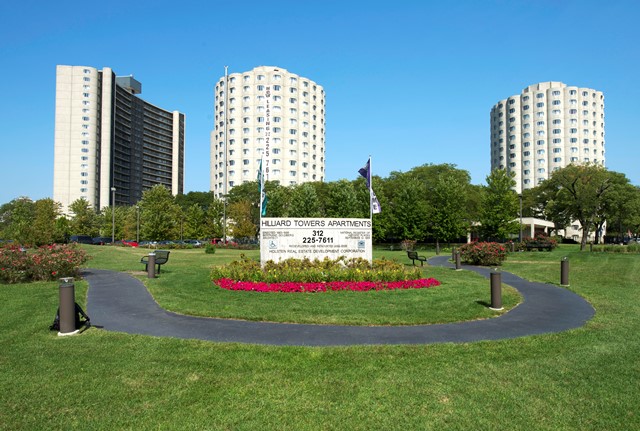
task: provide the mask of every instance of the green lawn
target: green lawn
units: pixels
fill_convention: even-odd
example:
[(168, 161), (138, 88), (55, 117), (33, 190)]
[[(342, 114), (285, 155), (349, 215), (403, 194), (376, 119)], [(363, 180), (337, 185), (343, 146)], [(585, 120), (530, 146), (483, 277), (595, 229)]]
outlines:
[[(433, 277), (441, 281), (442, 285), (434, 288), (367, 292), (331, 292), (310, 294), (272, 293), (229, 291), (216, 287), (209, 278), (210, 268), (237, 259), (241, 252), (251, 258), (259, 259), (259, 251), (218, 250), (215, 254), (206, 255), (202, 250), (171, 250), (169, 263), (163, 265), (159, 278), (149, 280), (141, 270), (145, 268), (139, 263), (139, 256), (149, 252), (122, 248), (103, 247), (98, 249), (89, 247), (90, 252), (97, 255), (88, 265), (123, 271), (130, 271), (141, 278), (159, 304), (167, 310), (190, 315), (264, 321), (356, 325), (399, 325), (441, 323), (488, 318), (501, 314), (483, 305), (491, 300), (488, 283), (484, 278), (469, 272), (456, 273), (450, 269), (423, 267), (424, 277)], [(504, 286), (503, 303), (507, 310), (522, 300), (515, 290)], [(411, 265), (406, 253), (386, 251), (376, 254)]]
[[(413, 346), (376, 346), (327, 348), (271, 347), (156, 338), (105, 332), (94, 328), (79, 336), (59, 338), (47, 330), (57, 306), (57, 284), (0, 285), (1, 310), (0, 325), (0, 429), (12, 430), (71, 429), (111, 430), (115, 429), (340, 430), (398, 429), (443, 430), (492, 429), (527, 430), (640, 430), (639, 402), (640, 396), (640, 256), (580, 252), (573, 246), (549, 253), (520, 253), (509, 257), (504, 269), (534, 280), (559, 284), (559, 259), (564, 255), (570, 256), (570, 289), (589, 299), (598, 312), (586, 327), (562, 333), (491, 342)], [(140, 265), (131, 261), (132, 251), (124, 251), (106, 265), (99, 254), (90, 265), (139, 272)], [(84, 298), (87, 284), (78, 282), (77, 297)], [(231, 258), (219, 250), (211, 263)], [(442, 277), (463, 277), (462, 273), (450, 271)], [(197, 252), (183, 259), (199, 259)], [(158, 281), (171, 275), (168, 270)], [(427, 274), (439, 276), (430, 268)]]

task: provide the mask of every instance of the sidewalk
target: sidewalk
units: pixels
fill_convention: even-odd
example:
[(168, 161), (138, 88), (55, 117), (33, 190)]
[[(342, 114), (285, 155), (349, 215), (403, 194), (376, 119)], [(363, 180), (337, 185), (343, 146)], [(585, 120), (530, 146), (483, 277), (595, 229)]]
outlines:
[[(160, 308), (140, 281), (126, 274), (105, 270), (87, 269), (82, 274), (89, 284), (87, 311), (93, 324), (106, 330), (145, 335), (224, 342), (249, 343), (271, 345), (326, 346), (352, 345), (458, 343), (511, 338), (547, 333), (558, 332), (580, 327), (594, 315), (595, 311), (584, 299), (568, 290), (550, 285), (529, 282), (509, 273), (502, 272), (502, 282), (515, 288), (523, 295), (523, 303), (499, 317), (484, 320), (447, 324), (374, 327), (272, 323), (196, 317), (175, 314)], [(447, 256), (439, 256), (429, 259), (430, 265), (452, 267)], [(490, 269), (468, 266), (464, 270), (472, 270), (488, 278)]]

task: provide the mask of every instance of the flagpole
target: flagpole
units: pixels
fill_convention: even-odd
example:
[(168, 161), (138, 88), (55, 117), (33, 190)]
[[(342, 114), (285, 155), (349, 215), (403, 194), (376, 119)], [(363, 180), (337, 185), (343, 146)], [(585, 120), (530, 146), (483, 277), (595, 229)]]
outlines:
[(373, 212), (372, 201), (372, 182), (373, 178), (372, 177), (372, 172), (371, 157), (369, 154), (369, 177), (370, 175), (369, 184), (369, 189), (370, 197), (369, 201), (370, 205), (370, 220), (372, 224), (372, 216)]
[(228, 122), (228, 95), (229, 91), (228, 84), (228, 66), (224, 66), (225, 72), (224, 97), (224, 154), (223, 161), (224, 165), (223, 174), (223, 238), (223, 244), (227, 243), (226, 235), (227, 221), (226, 213), (227, 207), (227, 175), (228, 171), (227, 166)]

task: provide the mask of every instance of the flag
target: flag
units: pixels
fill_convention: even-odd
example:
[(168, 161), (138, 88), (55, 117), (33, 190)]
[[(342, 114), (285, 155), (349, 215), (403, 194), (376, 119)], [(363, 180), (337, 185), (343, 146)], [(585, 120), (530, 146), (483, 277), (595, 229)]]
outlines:
[(371, 159), (369, 158), (365, 166), (358, 171), (366, 180), (367, 187), (369, 188), (370, 196), (370, 204), (372, 213), (376, 214), (381, 212), (381, 207), (379, 202), (371, 186), (371, 171), (370, 167)]
[(257, 177), (259, 189), (260, 203), (260, 212), (261, 216), (266, 216), (267, 199), (266, 194), (264, 187), (264, 177), (262, 163), (262, 159), (261, 157), (259, 164), (258, 177)]

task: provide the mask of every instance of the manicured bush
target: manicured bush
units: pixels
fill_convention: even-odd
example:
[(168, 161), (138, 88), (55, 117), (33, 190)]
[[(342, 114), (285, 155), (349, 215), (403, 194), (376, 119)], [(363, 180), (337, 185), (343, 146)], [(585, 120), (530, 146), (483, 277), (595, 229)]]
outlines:
[(205, 247), (205, 253), (208, 254), (215, 254), (216, 250), (216, 246), (214, 244), (208, 243)]
[(461, 259), (463, 262), (475, 265), (488, 266), (494, 266), (501, 265), (507, 256), (507, 248), (502, 244), (491, 242), (472, 242), (474, 243), (464, 244), (459, 248)]
[(44, 246), (29, 252), (16, 246), (0, 247), (0, 282), (7, 283), (14, 283), (32, 281), (50, 281), (65, 277), (77, 276), (80, 266), (88, 260), (87, 253), (75, 245), (60, 245)]
[(592, 249), (595, 252), (618, 253), (640, 253), (640, 244), (630, 244), (626, 245), (612, 244), (608, 244), (604, 245), (594, 245)]
[(241, 259), (224, 266), (216, 267), (211, 271), (211, 279), (219, 286), (233, 290), (276, 291), (285, 292), (310, 292), (332, 290), (372, 290), (404, 288), (428, 287), (439, 284), (438, 280), (421, 278), (422, 274), (419, 268), (406, 268), (404, 264), (385, 259), (374, 259), (371, 265), (367, 260), (359, 258), (349, 259), (344, 258), (319, 260), (301, 259), (288, 259), (277, 263), (269, 260), (262, 268), (259, 262), (241, 255)]
[(532, 238), (524, 238), (522, 242), (518, 246), (519, 250), (527, 250), (526, 245), (532, 245), (534, 246), (539, 244), (542, 245), (550, 245), (552, 250), (558, 246), (558, 241), (556, 238), (547, 236), (548, 235), (540, 234)]

